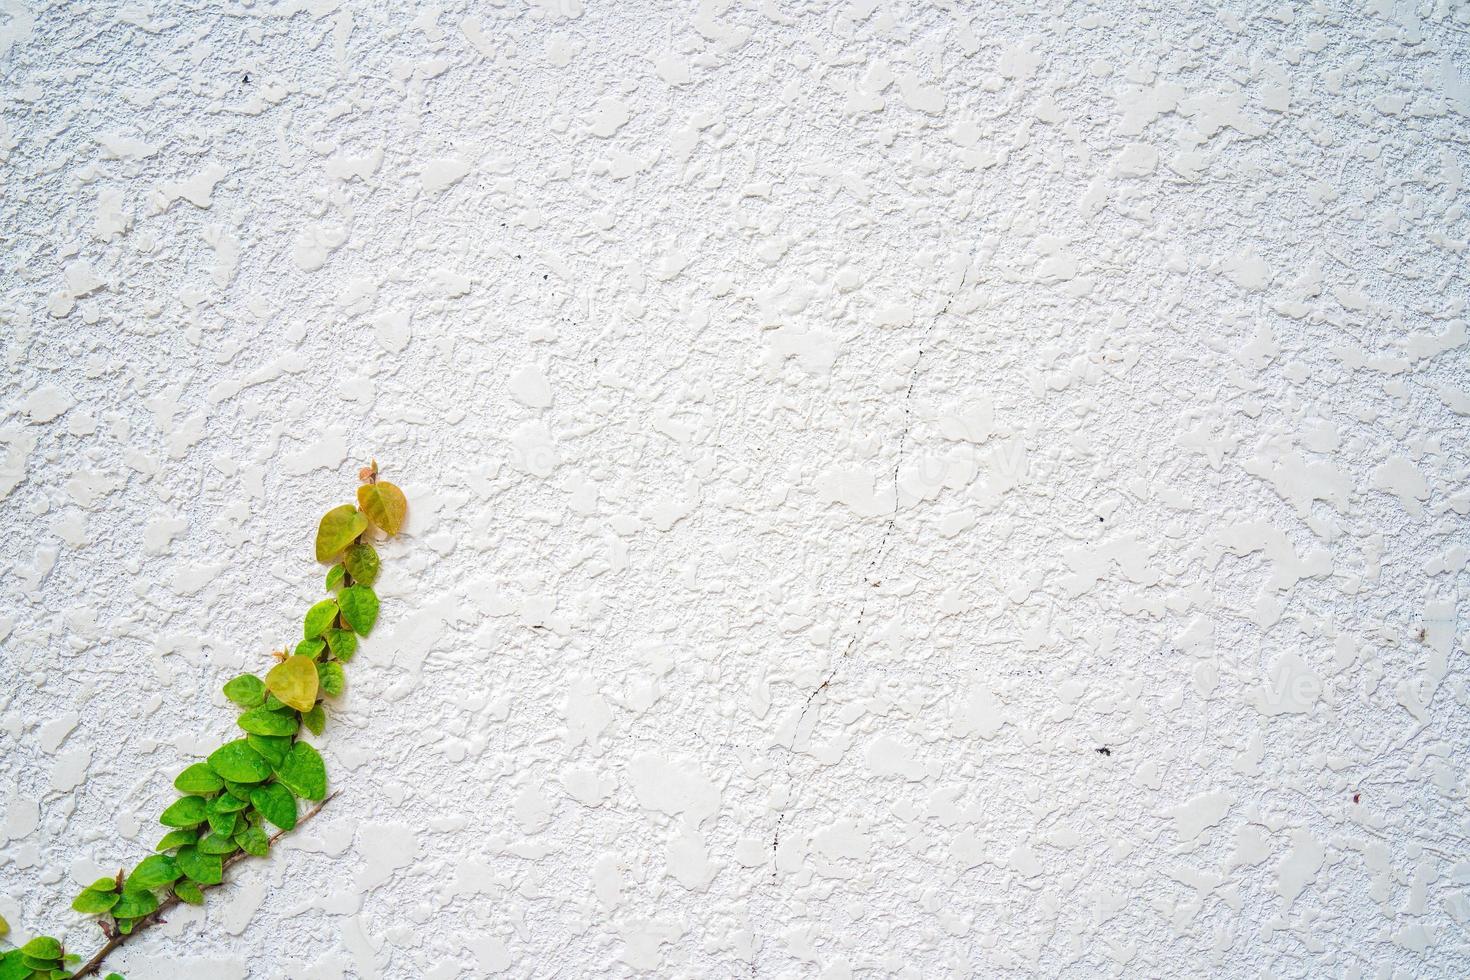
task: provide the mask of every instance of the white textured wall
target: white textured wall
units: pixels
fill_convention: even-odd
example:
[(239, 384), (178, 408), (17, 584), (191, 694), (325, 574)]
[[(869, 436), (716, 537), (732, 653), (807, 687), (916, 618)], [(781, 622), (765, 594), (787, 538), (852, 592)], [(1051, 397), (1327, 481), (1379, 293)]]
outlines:
[(357, 466), (374, 454), (412, 496), (411, 533), (385, 550), (384, 613), (320, 744), (341, 797), (277, 853), (117, 958), (136, 979), (524, 976), (818, 977), (1077, 976), (1465, 976), (1470, 963), (1470, 824), (1466, 804), (1470, 351), (1466, 331), (1470, 9), (1464, 3), (1262, 4), (1209, 12), (1165, 5), (743, 4), (335, 2), (27, 4), (1, 2), (0, 506), (0, 909), (20, 935), (52, 929), (90, 950), (94, 929), (66, 908), (74, 887), (150, 848), (173, 773), (233, 730), (218, 685), (293, 635), (321, 580), (309, 548), (317, 514), (350, 495)]

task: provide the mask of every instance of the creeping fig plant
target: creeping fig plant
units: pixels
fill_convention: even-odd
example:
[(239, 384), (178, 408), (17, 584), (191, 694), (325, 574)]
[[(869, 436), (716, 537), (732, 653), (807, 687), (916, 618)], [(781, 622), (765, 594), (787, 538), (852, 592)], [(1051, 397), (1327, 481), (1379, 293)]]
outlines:
[[(400, 532), (407, 514), (407, 501), (400, 488), (379, 479), (376, 461), (361, 471), (356, 503), (330, 509), (320, 521), (315, 543), (316, 559), (330, 564), (325, 587), (334, 596), (313, 604), (305, 614), (301, 640), (275, 655), (278, 662), (261, 677), (247, 672), (225, 683), (223, 694), (242, 710), (237, 720), (241, 736), (223, 744), (203, 761), (188, 765), (173, 782), (182, 795), (164, 810), (158, 821), (168, 829), (151, 854), (132, 868), (88, 884), (71, 904), (76, 911), (97, 917), (107, 942), (85, 964), (54, 938), (44, 935), (0, 954), (0, 980), (66, 980), (97, 975), (105, 958), (131, 936), (162, 920), (163, 914), (180, 903), (203, 904), (205, 889), (222, 883), (226, 869), (249, 856), (264, 856), (279, 837), (316, 813), (329, 798), (325, 765), (316, 748), (300, 738), (302, 726), (320, 736), (327, 720), (322, 700), (344, 691), (344, 665), (356, 652), (359, 637), (369, 634), (378, 616), (379, 600), (372, 588), (380, 572), (379, 556), (370, 541), (375, 529), (391, 536)], [(303, 814), (298, 799), (315, 805)], [(9, 930), (0, 919), (0, 937)], [(104, 980), (123, 980), (115, 973)]]

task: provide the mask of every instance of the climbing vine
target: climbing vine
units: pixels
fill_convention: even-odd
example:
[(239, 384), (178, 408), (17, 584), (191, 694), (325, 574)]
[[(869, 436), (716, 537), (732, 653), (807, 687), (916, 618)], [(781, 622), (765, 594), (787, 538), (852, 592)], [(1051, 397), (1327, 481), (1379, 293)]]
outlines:
[[(202, 905), (206, 889), (223, 883), (225, 870), (246, 857), (265, 856), (278, 838), (315, 814), (329, 799), (324, 761), (314, 746), (299, 737), (302, 726), (317, 736), (326, 728), (325, 700), (344, 690), (344, 668), (377, 621), (380, 602), (373, 588), (381, 565), (371, 541), (378, 533), (398, 534), (408, 511), (401, 489), (378, 478), (377, 461), (361, 471), (356, 503), (333, 508), (321, 518), (315, 541), (315, 559), (330, 565), (324, 584), (329, 595), (306, 610), (302, 638), (291, 648), (273, 653), (275, 664), (262, 676), (244, 672), (224, 684), (223, 694), (242, 710), (236, 721), (243, 734), (180, 772), (173, 782), (182, 795), (164, 810), (158, 821), (168, 829), (151, 854), (132, 868), (88, 884), (71, 904), (76, 911), (96, 916), (107, 941), (85, 963), (53, 937), (39, 936), (0, 955), (0, 980), (69, 980), (98, 974), (104, 959), (131, 936), (161, 921), (164, 913), (181, 903)], [(301, 800), (314, 805), (302, 813)], [(9, 930), (0, 919), (0, 937)], [(113, 972), (104, 980), (123, 980)]]

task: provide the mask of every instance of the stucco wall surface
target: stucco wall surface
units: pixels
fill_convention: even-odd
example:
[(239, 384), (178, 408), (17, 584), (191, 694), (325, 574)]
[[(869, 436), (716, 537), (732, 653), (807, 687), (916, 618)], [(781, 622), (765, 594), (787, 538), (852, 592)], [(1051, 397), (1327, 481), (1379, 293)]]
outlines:
[(66, 907), (77, 885), (148, 853), (174, 774), (233, 731), (220, 683), (293, 638), (322, 581), (309, 549), (317, 515), (351, 495), (357, 468), (374, 455), (413, 501), (409, 532), (384, 548), (383, 612), (318, 743), (340, 796), (196, 911), (179, 912), (115, 960), (133, 978), (527, 977), (1422, 976), (1470, 975), (1470, 832), (1465, 614), (1470, 555), (1470, 354), (1466, 326), (1470, 7), (1462, 3), (1047, 4), (696, 2), (0, 2), (0, 910), (21, 937), (45, 929), (89, 951), (96, 929)]

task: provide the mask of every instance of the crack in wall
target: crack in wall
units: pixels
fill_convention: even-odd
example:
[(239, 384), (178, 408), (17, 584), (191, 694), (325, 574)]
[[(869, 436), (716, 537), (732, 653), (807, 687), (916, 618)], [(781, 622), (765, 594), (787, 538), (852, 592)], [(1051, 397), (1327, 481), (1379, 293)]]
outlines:
[[(911, 428), (912, 416), (911, 402), (926, 348), (942, 317), (948, 313), (953, 297), (951, 296), (933, 317), (920, 340), (903, 401), (903, 422), (892, 472), (893, 504), (873, 556), (865, 569), (864, 580), (870, 587), (877, 587), (878, 583), (872, 581), (872, 576), (888, 553), (900, 506), (899, 481)], [(828, 688), (839, 672), (842, 664), (862, 638), (868, 601), (865, 594), (854, 623), (852, 634), (822, 681), (807, 696), (793, 728), (791, 754), (794, 758), (801, 730), (816, 698)], [(812, 778), (809, 772), (778, 814), (771, 844), (772, 865), (771, 882), (776, 882), (778, 872), (775, 863), (784, 821), (795, 800)], [(786, 773), (789, 782), (793, 762), (788, 758)], [(751, 964), (752, 976), (756, 973), (756, 957), (753, 953)]]

